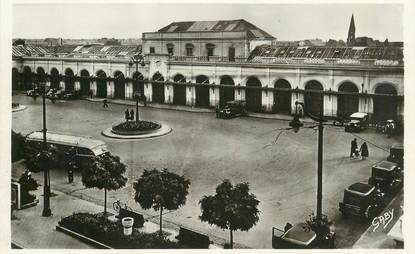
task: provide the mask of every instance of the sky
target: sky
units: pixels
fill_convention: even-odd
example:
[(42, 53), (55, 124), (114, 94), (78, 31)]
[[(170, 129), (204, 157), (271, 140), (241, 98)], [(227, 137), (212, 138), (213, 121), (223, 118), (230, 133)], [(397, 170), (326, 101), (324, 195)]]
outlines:
[(325, 40), (331, 39), (346, 40), (350, 19), (353, 12), (356, 28), (356, 36), (366, 36), (383, 41), (387, 38), (391, 41), (403, 41), (403, 6), (396, 4), (245, 4), (240, 3), (226, 4), (188, 4), (184, 3), (168, 4), (135, 3), (113, 4), (51, 4), (14, 4), (13, 9), (13, 23), (12, 34), (13, 38), (42, 38), (51, 37), (74, 38), (141, 38), (142, 32), (154, 32), (172, 22), (181, 21), (245, 19), (282, 41), (318, 38)]

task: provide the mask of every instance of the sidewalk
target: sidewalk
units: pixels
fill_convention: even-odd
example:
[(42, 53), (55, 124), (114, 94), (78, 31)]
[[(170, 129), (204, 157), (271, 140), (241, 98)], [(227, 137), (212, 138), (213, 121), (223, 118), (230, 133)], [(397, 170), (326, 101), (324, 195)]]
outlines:
[[(214, 113), (216, 109), (208, 108), (200, 108), (192, 106), (185, 106), (169, 104), (147, 103), (147, 107), (162, 109), (166, 109), (173, 110), (190, 112), (201, 113)], [(279, 120), (292, 121), (293, 116), (285, 114), (269, 113), (248, 113), (248, 117)], [(107, 99), (108, 104), (109, 103), (122, 105), (135, 106), (136, 102), (132, 100), (112, 99)], [(100, 98), (94, 98), (84, 98), (87, 100), (93, 102), (98, 102), (102, 103), (104, 99)], [(304, 118), (302, 118), (303, 122), (310, 123), (314, 121), (304, 116)], [(145, 106), (139, 102), (139, 106), (141, 107)]]
[(387, 235), (388, 233), (395, 224), (395, 223), (399, 223), (399, 219), (403, 212), (401, 206), (403, 204), (404, 194), (403, 188), (397, 195), (379, 215), (380, 216), (384, 214), (393, 210), (393, 218), (391, 222), (384, 228), (382, 223), (375, 231), (375, 226), (371, 224), (369, 228), (365, 231), (359, 239), (353, 246), (354, 249), (393, 249), (397, 248), (395, 240), (390, 239)]

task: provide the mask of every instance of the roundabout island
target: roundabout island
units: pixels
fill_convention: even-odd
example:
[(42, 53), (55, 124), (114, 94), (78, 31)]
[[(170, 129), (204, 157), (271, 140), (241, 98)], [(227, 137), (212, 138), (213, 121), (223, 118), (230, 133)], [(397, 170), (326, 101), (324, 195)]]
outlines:
[(112, 127), (102, 131), (102, 135), (110, 138), (125, 139), (143, 139), (152, 138), (156, 137), (163, 136), (171, 132), (172, 130), (168, 125), (161, 123), (151, 121), (143, 120), (137, 121), (126, 121), (114, 123)]

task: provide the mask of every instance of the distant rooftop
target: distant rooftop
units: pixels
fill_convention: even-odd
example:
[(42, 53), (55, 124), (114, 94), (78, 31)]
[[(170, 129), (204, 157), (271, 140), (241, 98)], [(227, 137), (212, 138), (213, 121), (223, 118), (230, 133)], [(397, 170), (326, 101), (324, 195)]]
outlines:
[(260, 38), (275, 39), (274, 37), (251, 23), (243, 19), (237, 20), (230, 20), (208, 21), (194, 21), (174, 22), (165, 27), (161, 28), (158, 32), (195, 32), (247, 32), (249, 37), (254, 38)]

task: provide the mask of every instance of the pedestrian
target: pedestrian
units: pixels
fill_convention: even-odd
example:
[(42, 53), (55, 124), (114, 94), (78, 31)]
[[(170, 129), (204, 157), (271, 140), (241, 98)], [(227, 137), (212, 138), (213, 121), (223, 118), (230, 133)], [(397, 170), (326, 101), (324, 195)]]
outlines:
[(132, 108), (130, 111), (130, 117), (129, 117), (131, 121), (134, 121), (134, 111)]
[(364, 160), (369, 156), (368, 147), (365, 141), (361, 146), (360, 149), (361, 157), (362, 155), (362, 160)]
[(351, 142), (351, 146), (350, 155), (351, 158), (355, 157), (356, 153), (356, 151), (358, 148), (357, 141), (355, 137)]
[(148, 106), (147, 105), (147, 98), (143, 93), (143, 97), (144, 107)]
[(125, 111), (125, 119), (126, 121), (130, 120), (129, 110), (127, 108)]
[(108, 108), (108, 106), (107, 99), (104, 99), (103, 102), (103, 106), (104, 108)]

